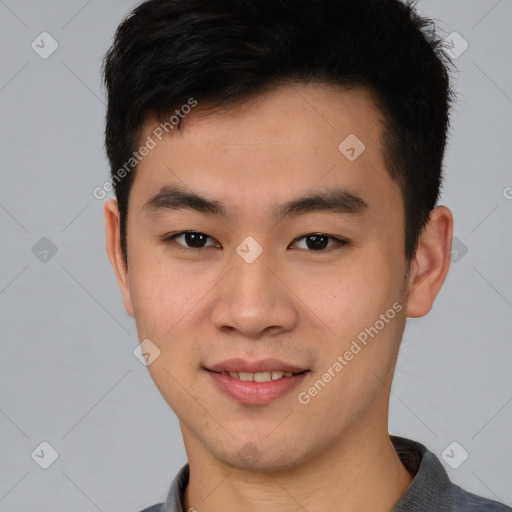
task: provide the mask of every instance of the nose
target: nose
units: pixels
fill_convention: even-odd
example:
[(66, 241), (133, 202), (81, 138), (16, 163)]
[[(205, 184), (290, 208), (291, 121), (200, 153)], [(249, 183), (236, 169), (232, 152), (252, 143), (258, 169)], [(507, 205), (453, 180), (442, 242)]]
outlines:
[(226, 277), (215, 290), (214, 304), (211, 310), (211, 320), (216, 329), (228, 334), (232, 334), (252, 339), (256, 339), (292, 330), (298, 323), (298, 312), (292, 291), (285, 285), (279, 271), (279, 266), (271, 261), (270, 255), (264, 251), (257, 259), (249, 263), (237, 254), (233, 254), (233, 267)]

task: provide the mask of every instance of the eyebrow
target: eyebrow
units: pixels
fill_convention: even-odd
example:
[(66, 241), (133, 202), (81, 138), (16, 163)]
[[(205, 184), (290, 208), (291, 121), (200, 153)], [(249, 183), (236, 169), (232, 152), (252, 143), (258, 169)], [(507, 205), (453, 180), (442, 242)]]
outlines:
[[(341, 215), (363, 215), (368, 209), (368, 204), (360, 197), (346, 189), (338, 188), (333, 188), (315, 193), (310, 193), (280, 205), (274, 205), (271, 215), (274, 219), (280, 219), (292, 215), (301, 215), (316, 212), (323, 212)], [(227, 217), (227, 211), (222, 202), (208, 199), (197, 194), (186, 190), (176, 185), (162, 187), (158, 193), (145, 202), (142, 210), (148, 213), (159, 213), (165, 211), (175, 211), (190, 209), (202, 213), (224, 217)]]

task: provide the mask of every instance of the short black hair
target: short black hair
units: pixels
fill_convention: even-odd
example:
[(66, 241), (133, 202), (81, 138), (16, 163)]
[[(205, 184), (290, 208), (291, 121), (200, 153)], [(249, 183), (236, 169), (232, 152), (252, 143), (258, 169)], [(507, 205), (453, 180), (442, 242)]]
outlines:
[[(419, 15), (414, 5), (396, 0), (148, 0), (137, 6), (118, 27), (112, 45), (103, 59), (103, 77), (108, 99), (106, 118), (105, 144), (121, 218), (121, 247), (127, 261), (126, 223), (130, 190), (138, 162), (134, 158), (142, 127), (151, 116), (161, 122), (182, 106), (195, 101), (213, 111), (220, 106), (235, 105), (283, 85), (304, 84), (322, 84), (338, 86), (343, 90), (362, 86), (370, 90), (384, 117), (382, 144), (387, 171), (401, 188), (405, 212), (404, 252), (408, 261), (414, 257), (420, 235), (439, 197), (452, 96), (449, 81), (450, 61), (443, 50), (443, 42), (435, 33), (432, 20)], [(183, 116), (174, 116), (179, 130)]]

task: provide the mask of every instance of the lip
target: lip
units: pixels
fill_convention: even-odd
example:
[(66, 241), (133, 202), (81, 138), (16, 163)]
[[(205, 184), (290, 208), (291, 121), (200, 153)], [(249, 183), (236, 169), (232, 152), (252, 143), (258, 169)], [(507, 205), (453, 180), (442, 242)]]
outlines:
[(227, 372), (240, 372), (254, 373), (276, 371), (298, 373), (308, 369), (289, 364), (277, 359), (266, 359), (254, 362), (250, 362), (239, 358), (234, 358), (220, 362), (213, 365), (209, 365), (206, 369), (216, 373)]
[[(292, 375), (292, 376), (266, 382), (242, 381), (221, 373), (205, 369), (208, 374), (218, 388), (232, 398), (241, 403), (247, 405), (265, 405), (290, 392), (300, 384), (305, 378), (308, 375), (309, 371)], [(274, 366), (273, 369), (278, 369)]]

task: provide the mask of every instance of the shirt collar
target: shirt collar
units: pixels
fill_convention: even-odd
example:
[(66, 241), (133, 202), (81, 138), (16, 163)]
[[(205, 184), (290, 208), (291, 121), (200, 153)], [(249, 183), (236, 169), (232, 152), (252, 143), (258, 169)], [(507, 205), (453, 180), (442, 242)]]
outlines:
[(447, 510), (447, 505), (456, 499), (456, 492), (459, 488), (450, 481), (447, 473), (439, 459), (422, 444), (408, 439), (396, 436), (390, 436), (393, 445), (404, 466), (413, 475), (413, 479), (405, 493), (391, 512), (409, 512), (413, 511), (436, 512)]

